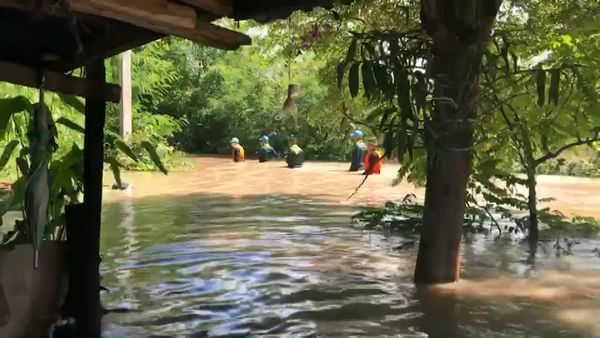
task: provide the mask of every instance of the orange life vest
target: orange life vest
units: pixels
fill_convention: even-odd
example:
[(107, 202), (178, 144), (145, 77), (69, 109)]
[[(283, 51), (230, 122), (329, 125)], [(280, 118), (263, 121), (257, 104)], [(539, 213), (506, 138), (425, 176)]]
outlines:
[(239, 160), (240, 162), (244, 162), (245, 160), (245, 153), (244, 148), (240, 145), (239, 144), (233, 147), (232, 146), (231, 160), (234, 160), (235, 158), (235, 150), (238, 149), (239, 151)]
[[(380, 174), (383, 156), (383, 155), (380, 151), (374, 150), (376, 151), (368, 151), (365, 156), (365, 170), (366, 172), (370, 172), (370, 174)], [(377, 159), (375, 163), (371, 163), (371, 156), (376, 153)], [(372, 168), (371, 170), (371, 166), (373, 166)]]

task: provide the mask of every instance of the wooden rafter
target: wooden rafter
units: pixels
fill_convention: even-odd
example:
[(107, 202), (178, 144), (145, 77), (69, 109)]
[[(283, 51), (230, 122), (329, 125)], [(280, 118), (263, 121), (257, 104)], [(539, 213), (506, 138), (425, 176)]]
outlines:
[(206, 22), (199, 22), (197, 27), (192, 30), (176, 30), (169, 33), (171, 34), (185, 38), (197, 43), (211, 46), (217, 48), (227, 50), (234, 50), (243, 45), (251, 45), (251, 38), (244, 34)]
[[(92, 53), (95, 55), (107, 57), (122, 51), (133, 48), (166, 35), (173, 35), (185, 38), (197, 43), (227, 50), (232, 50), (251, 43), (251, 39), (244, 34), (209, 23), (215, 18), (232, 14), (231, 0), (183, 0), (188, 5), (171, 2), (164, 0), (69, 0), (69, 9), (79, 16), (91, 16), (118, 21), (132, 25), (129, 29), (136, 26), (154, 32), (154, 34), (139, 34), (136, 30), (136, 39), (127, 33), (127, 39), (123, 39), (119, 36), (99, 36), (97, 40), (105, 39), (103, 43), (99, 41), (95, 42), (90, 46), (84, 46), (86, 54)], [(0, 7), (14, 8), (26, 11), (35, 11), (39, 2), (48, 14), (65, 16), (65, 9), (51, 5), (53, 0), (0, 0)], [(110, 45), (111, 49), (98, 53), (102, 44)], [(200, 13), (202, 19), (198, 19), (195, 8), (203, 9), (207, 14)], [(123, 46), (128, 48), (117, 48), (122, 44), (115, 44), (115, 40), (121, 40)], [(86, 56), (86, 63), (90, 59)]]
[(70, 5), (72, 10), (78, 12), (96, 15), (130, 23), (138, 26), (157, 31), (174, 28), (181, 29), (193, 29), (196, 25), (196, 11), (191, 7), (172, 3), (164, 0), (71, 0)]
[[(194, 42), (207, 45), (221, 49), (230, 50), (236, 49), (242, 45), (247, 45), (251, 43), (251, 39), (247, 35), (203, 21), (198, 21), (192, 7), (178, 5), (162, 0), (149, 0), (147, 5), (145, 0), (131, 0), (131, 2), (119, 0), (71, 0), (72, 10), (82, 13), (90, 14), (120, 21), (167, 35), (173, 35), (185, 38)], [(185, 25), (172, 23), (178, 20), (176, 15), (170, 16), (164, 16), (160, 21), (153, 16), (173, 6), (185, 7), (194, 12), (194, 25), (190, 27), (189, 22)], [(188, 11), (180, 11), (182, 15), (181, 20), (185, 20), (185, 17), (189, 15)], [(124, 13), (121, 9), (128, 9)], [(144, 6), (139, 4), (144, 1)]]
[[(98, 91), (96, 87), (90, 87), (89, 83), (86, 79), (71, 76), (57, 72), (45, 71), (45, 86), (46, 90), (69, 95), (73, 95), (83, 97), (91, 97), (112, 102), (119, 102), (121, 89), (120, 86), (113, 84), (105, 84), (104, 89)], [(4, 81), (15, 84), (35, 88), (39, 87), (38, 78), (38, 72), (31, 68), (20, 65), (0, 61), (0, 81)]]
[(57, 1), (47, 0), (0, 0), (0, 7), (17, 9), (27, 11), (38, 11), (43, 12), (46, 14), (56, 15), (56, 14), (60, 15), (64, 14), (61, 9), (60, 6), (56, 6)]
[(232, 4), (232, 0), (180, 0), (183, 2), (201, 9), (207, 12), (215, 15), (219, 17), (227, 17), (233, 14)]
[(83, 41), (83, 46), (85, 57), (82, 64), (72, 65), (66, 69), (72, 69), (84, 66), (98, 60), (102, 60), (121, 53), (128, 50), (136, 48), (145, 44), (164, 37), (166, 35), (113, 20), (110, 24), (106, 24), (106, 30), (103, 35), (93, 37), (89, 40)]

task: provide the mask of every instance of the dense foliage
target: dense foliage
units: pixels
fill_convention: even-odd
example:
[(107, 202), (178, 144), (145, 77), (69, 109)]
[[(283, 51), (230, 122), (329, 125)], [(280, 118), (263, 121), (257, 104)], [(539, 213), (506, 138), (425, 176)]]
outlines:
[(159, 116), (169, 116), (178, 126), (174, 131), (173, 145), (187, 152), (219, 153), (223, 154), (229, 151), (229, 138), (238, 137), (251, 155), (258, 149), (258, 138), (264, 134), (271, 135), (275, 149), (283, 152), (288, 136), (295, 135), (310, 159), (345, 159), (349, 146), (348, 136), (353, 126), (344, 118), (339, 90), (320, 76), (334, 76), (328, 70), (327, 59), (318, 58), (313, 53), (296, 57), (292, 66), (292, 81), (301, 86), (302, 94), (296, 101), (301, 110), (293, 116), (282, 111), (288, 84), (288, 71), (285, 58), (281, 58), (261, 45), (262, 38), (258, 35), (256, 46), (245, 48), (233, 54), (195, 45), (183, 40), (172, 38), (155, 43), (136, 51), (133, 58), (134, 79), (149, 79), (151, 84), (136, 85), (135, 90), (140, 97), (137, 110)]
[[(19, 95), (0, 98), (0, 141), (4, 146), (0, 156), (0, 171), (10, 179), (10, 190), (2, 189), (2, 205), (0, 209), (0, 225), (2, 225), (2, 216), (10, 209), (22, 211), (23, 220), (17, 220), (13, 228), (3, 229), (5, 234), (2, 242), (32, 242), (36, 248), (43, 239), (63, 239), (65, 226), (65, 206), (81, 203), (84, 192), (83, 177), (83, 135), (85, 131), (82, 123), (85, 105), (78, 98), (53, 94), (43, 95), (33, 90), (4, 85), (5, 92)], [(166, 174), (167, 170), (163, 165), (154, 142), (161, 139), (161, 133), (154, 137), (144, 137), (143, 130), (135, 135), (139, 149), (130, 147), (118, 134), (109, 129), (105, 131), (108, 144), (104, 157), (104, 162), (112, 171), (117, 187), (122, 187), (120, 170), (125, 166), (120, 159), (127, 158), (136, 165), (141, 164), (140, 158), (145, 155), (155, 167)]]
[[(475, 69), (469, 59), (478, 49), (465, 49), (455, 63), (445, 65), (453, 70), (447, 78), (435, 77), (432, 40), (416, 23), (398, 21), (398, 27), (391, 30), (355, 30), (346, 56), (338, 68), (340, 86), (348, 88), (353, 97), (363, 96), (380, 106), (368, 119), (378, 121), (388, 156), (396, 155), (404, 164), (398, 178), (424, 184), (425, 174), (434, 166), (440, 146), (453, 152), (472, 151), (473, 174), (470, 178), (467, 203), (479, 205), (485, 210), (503, 214), (512, 210), (529, 210), (529, 215), (518, 221), (529, 225), (530, 234), (538, 231), (538, 219), (549, 225), (561, 223), (564, 218), (545, 209), (538, 211), (535, 176), (541, 173), (563, 173), (576, 172), (592, 176), (595, 172), (595, 148), (599, 139), (600, 125), (598, 99), (598, 34), (588, 34), (598, 26), (597, 7), (591, 2), (582, 1), (568, 4), (553, 3), (548, 7), (537, 1), (525, 3), (516, 1), (503, 3), (489, 46), (484, 50), (481, 69)], [(465, 76), (472, 71), (480, 72), (481, 90), (472, 95), (467, 93), (473, 89), (459, 89), (476, 107), (476, 113), (463, 112), (465, 118), (456, 120), (450, 129), (440, 129), (435, 114), (435, 106), (449, 105), (460, 111), (463, 102), (444, 96), (433, 86), (449, 78)], [(567, 151), (585, 146), (589, 148), (588, 157), (575, 162), (560, 157)], [(473, 141), (459, 146), (453, 146), (460, 137), (460, 126), (471, 124), (473, 129)], [(480, 15), (474, 0), (475, 12), (451, 12), (445, 20), (469, 21), (468, 17)], [(526, 196), (520, 194), (521, 186), (529, 190)], [(574, 14), (589, 21), (575, 20), (570, 16)]]

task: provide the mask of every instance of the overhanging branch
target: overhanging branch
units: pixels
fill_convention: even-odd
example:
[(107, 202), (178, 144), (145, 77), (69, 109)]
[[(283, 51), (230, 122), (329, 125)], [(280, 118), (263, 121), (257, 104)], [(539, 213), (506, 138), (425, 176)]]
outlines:
[(596, 130), (596, 134), (592, 137), (589, 137), (584, 139), (580, 139), (574, 142), (565, 145), (554, 151), (547, 152), (546, 155), (539, 158), (535, 161), (536, 165), (539, 165), (549, 160), (558, 157), (562, 153), (567, 150), (577, 146), (589, 144), (595, 142), (600, 142), (600, 132)]

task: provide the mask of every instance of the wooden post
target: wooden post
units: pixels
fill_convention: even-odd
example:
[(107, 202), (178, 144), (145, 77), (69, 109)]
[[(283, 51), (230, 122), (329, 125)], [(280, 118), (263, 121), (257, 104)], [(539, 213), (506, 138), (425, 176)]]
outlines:
[(122, 138), (127, 140), (130, 136), (132, 132), (132, 104), (131, 71), (131, 61), (132, 51), (130, 50), (121, 54), (121, 60), (119, 69), (121, 90), (120, 113), (119, 118), (120, 130), (120, 134)]
[[(104, 145), (104, 129), (106, 101), (101, 99), (87, 98), (85, 110), (84, 166), (84, 204), (85, 214), (80, 225), (84, 228), (81, 240), (85, 243), (82, 262), (80, 270), (73, 273), (81, 274), (79, 280), (82, 285), (77, 286), (81, 293), (78, 301), (76, 315), (78, 335), (82, 337), (100, 337), (101, 331), (100, 322), (101, 316), (99, 266), (100, 236), (102, 197), (102, 188)], [(86, 67), (88, 85), (103, 89), (105, 83), (105, 69), (104, 60), (99, 60)]]

